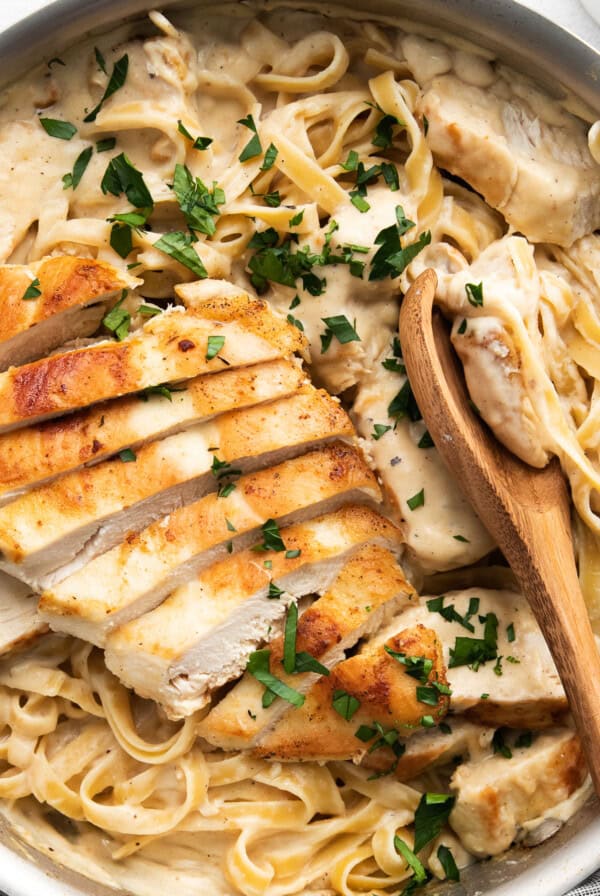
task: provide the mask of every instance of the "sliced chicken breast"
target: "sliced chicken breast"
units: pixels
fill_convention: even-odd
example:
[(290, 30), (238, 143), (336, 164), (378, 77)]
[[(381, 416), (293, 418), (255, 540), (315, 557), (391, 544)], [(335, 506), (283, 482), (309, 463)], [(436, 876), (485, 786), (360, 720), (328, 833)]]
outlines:
[[(358, 551), (348, 560), (327, 592), (300, 615), (297, 626), (296, 653), (306, 652), (328, 670), (346, 658), (344, 653), (368, 633), (376, 631), (384, 621), (394, 613), (394, 607), (404, 607), (416, 595), (389, 549), (373, 543)], [(264, 686), (247, 671), (242, 678), (212, 710), (199, 726), (198, 733), (209, 742), (226, 750), (249, 749), (274, 726), (289, 706), (283, 699), (277, 700), (267, 707), (263, 705)], [(283, 668), (284, 638), (280, 634), (268, 643), (270, 672), (299, 694), (305, 694), (318, 678), (318, 673), (308, 671), (289, 673)], [(247, 655), (237, 671), (245, 669)]]
[[(349, 567), (360, 557), (366, 575), (366, 555), (373, 556), (369, 571), (382, 570), (375, 557), (390, 554), (383, 546), (399, 551), (403, 533), (375, 511), (363, 506), (350, 506), (319, 518), (284, 529), (281, 533), (284, 543), (295, 555), (287, 559), (284, 552), (274, 553), (268, 567), (251, 548), (219, 562), (202, 571), (194, 581), (176, 590), (157, 608), (109, 634), (105, 649), (106, 664), (121, 680), (141, 695), (160, 702), (170, 717), (185, 717), (205, 705), (215, 689), (239, 675), (245, 669), (249, 653), (267, 638), (273, 625), (277, 628), (291, 599), (328, 588), (344, 563)], [(298, 646), (310, 618), (311, 652), (324, 663), (327, 650), (338, 657), (343, 654), (342, 639), (361, 626), (374, 630), (389, 613), (372, 606), (368, 619), (363, 620), (360, 613), (367, 613), (363, 594), (347, 609), (324, 597), (301, 617), (298, 632)], [(259, 713), (277, 714), (283, 701), (278, 701), (268, 710), (254, 709), (256, 718), (250, 722), (250, 709), (257, 700), (254, 689), (252, 701), (242, 697), (243, 717), (236, 722), (260, 727)], [(244, 686), (246, 675), (218, 707), (227, 707)], [(390, 607), (399, 605), (400, 593), (396, 574), (396, 601), (390, 601)], [(386, 607), (385, 586), (382, 580), (381, 606)], [(298, 679), (315, 679), (310, 674), (294, 676), (296, 688)], [(332, 590), (339, 594), (339, 578)], [(335, 619), (334, 607), (344, 616)], [(263, 690), (259, 685), (259, 707)], [(258, 686), (252, 678), (247, 685)], [(365, 543), (374, 546), (360, 550)], [(406, 591), (411, 590), (402, 578)]]
[(271, 465), (337, 438), (352, 438), (354, 432), (351, 422), (337, 400), (308, 384), (292, 396), (273, 402), (227, 413), (185, 431), (145, 445), (138, 450), (66, 475), (47, 485), (38, 487), (0, 509), (0, 568), (36, 586), (63, 565), (67, 556), (70, 572), (119, 543), (129, 533), (143, 529), (155, 520), (229, 482), (228, 472), (237, 475)]
[(428, 121), (428, 141), (438, 164), (469, 183), (493, 207), (501, 212), (514, 230), (522, 232), (533, 242), (549, 242), (568, 246), (584, 234), (592, 232), (600, 226), (600, 167), (594, 160), (588, 147), (586, 123), (558, 109), (554, 102), (553, 115), (544, 115), (550, 100), (532, 85), (524, 85), (512, 76), (502, 77), (493, 85), (484, 87), (468, 84), (450, 73), (434, 79), (427, 87), (419, 104), (419, 111)]
[[(402, 781), (409, 781), (428, 769), (474, 758), (479, 759), (491, 753), (491, 742), (495, 732), (495, 728), (471, 722), (459, 717), (447, 716), (444, 726), (417, 732), (404, 741), (405, 750), (399, 760), (395, 770), (395, 777)], [(389, 757), (379, 750), (365, 756), (361, 764), (378, 772), (386, 770), (389, 766)]]
[(98, 462), (127, 448), (135, 450), (145, 442), (170, 435), (233, 409), (240, 409), (293, 394), (307, 380), (300, 365), (292, 361), (278, 360), (250, 367), (230, 370), (194, 378), (175, 388), (117, 399), (55, 420), (0, 435), (0, 507), (29, 488), (51, 481), (61, 474)]
[(578, 790), (584, 782), (587, 772), (580, 743), (575, 733), (567, 728), (555, 728), (534, 736), (530, 746), (518, 746), (518, 739), (502, 745), (502, 751), (477, 761), (465, 762), (458, 767), (451, 780), (451, 789), (456, 792), (456, 801), (449, 820), (450, 824), (468, 851), (479, 858), (496, 855), (504, 851), (514, 842), (525, 823), (542, 816), (553, 818), (552, 811)]
[[(389, 639), (386, 644), (372, 645), (334, 667), (328, 677), (321, 677), (308, 693), (302, 707), (289, 709), (275, 728), (259, 741), (255, 751), (262, 757), (282, 761), (324, 761), (343, 759), (360, 762), (370, 749), (387, 759), (387, 769), (395, 768), (401, 749), (392, 747), (419, 729), (424, 724), (433, 726), (441, 721), (448, 709), (448, 697), (436, 689), (433, 683), (444, 688), (446, 681), (441, 645), (434, 632), (420, 625), (401, 632)], [(408, 658), (413, 658), (419, 670), (423, 670), (421, 682), (411, 674), (415, 669)], [(418, 697), (426, 695), (417, 688), (425, 688), (429, 703), (422, 702)], [(403, 662), (385, 650), (386, 646), (403, 658)], [(348, 705), (346, 698), (355, 701)]]
[[(408, 412), (414, 417), (419, 416), (413, 398), (410, 404), (406, 375), (382, 367), (383, 355), (375, 364), (371, 373), (363, 378), (358, 388), (352, 411), (358, 431), (368, 443), (368, 450), (381, 477), (385, 493), (405, 525), (408, 548), (421, 569), (427, 572), (446, 570), (473, 563), (493, 549), (493, 541), (470, 506), (430, 441), (424, 443), (430, 447), (420, 447), (426, 430), (421, 420), (411, 421)], [(403, 390), (406, 394), (404, 415), (396, 419), (389, 415), (389, 409), (393, 402), (400, 406), (397, 398)], [(412, 510), (408, 503), (423, 489), (423, 502)]]
[[(566, 698), (551, 656), (533, 614), (523, 596), (508, 590), (500, 591), (472, 588), (464, 591), (450, 592), (443, 597), (430, 598), (422, 597), (374, 637), (374, 642), (381, 643), (395, 632), (410, 626), (422, 624), (435, 631), (443, 645), (448, 680), (452, 691), (451, 710), (488, 725), (518, 728), (543, 728), (553, 725), (568, 709)], [(480, 620), (492, 616), (491, 623), (489, 660), (480, 660), (486, 626)], [(462, 665), (453, 665), (461, 659)]]
[(262, 471), (242, 477), (237, 481), (235, 490), (221, 498), (214, 493), (159, 520), (138, 534), (130, 534), (123, 543), (97, 558), (59, 584), (45, 590), (40, 601), (40, 614), (55, 630), (73, 634), (102, 646), (109, 631), (154, 608), (176, 587), (191, 579), (194, 574), (233, 551), (243, 550), (259, 537), (262, 528), (265, 547), (288, 552), (277, 537), (279, 528), (308, 519), (353, 502), (379, 501), (381, 496), (376, 480), (357, 448), (336, 443)]
[[(297, 327), (275, 316), (264, 302), (242, 294), (220, 302), (204, 305), (201, 314), (173, 308), (153, 318), (121, 342), (107, 341), (53, 356), (0, 373), (0, 431), (7, 431), (87, 405), (145, 389), (167, 381), (179, 381), (205, 373), (213, 373), (230, 366), (242, 367), (291, 355), (304, 349), (305, 341)], [(221, 337), (224, 341), (215, 357), (211, 357), (210, 337)]]
[(35, 360), (73, 339), (90, 336), (98, 329), (105, 313), (116, 301), (123, 290), (135, 285), (138, 281), (119, 272), (109, 264), (97, 260), (58, 255), (30, 265), (5, 265), (0, 267), (0, 371)]
[(32, 641), (48, 631), (48, 626), (40, 619), (37, 609), (37, 601), (28, 586), (0, 572), (0, 655), (28, 646)]

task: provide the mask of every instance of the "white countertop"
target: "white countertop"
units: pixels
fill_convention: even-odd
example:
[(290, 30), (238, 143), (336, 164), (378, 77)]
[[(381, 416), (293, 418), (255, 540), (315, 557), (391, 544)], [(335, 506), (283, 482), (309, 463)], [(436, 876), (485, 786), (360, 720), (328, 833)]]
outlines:
[[(542, 14), (561, 25), (600, 49), (600, 23), (600, 0), (521, 0), (522, 4)], [(0, 0), (0, 30), (5, 28), (44, 6), (49, 5), (48, 0), (20, 0), (17, 4), (7, 0)], [(155, 4), (160, 7), (160, 1)]]

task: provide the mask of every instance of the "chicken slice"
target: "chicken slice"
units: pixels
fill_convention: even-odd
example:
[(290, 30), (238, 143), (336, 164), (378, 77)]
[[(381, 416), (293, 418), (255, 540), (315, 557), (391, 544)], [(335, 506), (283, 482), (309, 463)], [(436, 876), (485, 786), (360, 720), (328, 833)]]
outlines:
[[(344, 653), (367, 634), (375, 631), (399, 608), (405, 606), (415, 594), (390, 550), (378, 544), (371, 543), (351, 556), (327, 592), (300, 615), (297, 628), (296, 652), (307, 652), (329, 670), (344, 659)], [(200, 725), (198, 733), (208, 741), (226, 750), (249, 749), (275, 725), (288, 706), (283, 700), (277, 700), (268, 707), (263, 706), (264, 687), (247, 671), (242, 678), (213, 709)], [(282, 667), (283, 637), (279, 635), (268, 644), (270, 672), (299, 693), (304, 694), (319, 677), (313, 671), (289, 674)], [(236, 671), (240, 672), (245, 668), (247, 655)]]
[(197, 572), (231, 552), (246, 549), (259, 535), (262, 526), (266, 545), (285, 550), (271, 532), (277, 519), (281, 527), (306, 520), (352, 502), (380, 501), (381, 496), (376, 480), (357, 448), (340, 443), (336, 443), (262, 471), (241, 477), (233, 491), (222, 498), (213, 493), (192, 504), (177, 510), (139, 533), (128, 536), (123, 544), (102, 555), (42, 594), (39, 607), (42, 618), (58, 631), (74, 634), (102, 646), (109, 631), (154, 608), (177, 586), (189, 580)]
[(179, 507), (189, 504), (228, 482), (229, 470), (236, 475), (271, 465), (337, 438), (352, 438), (354, 431), (350, 420), (338, 401), (307, 383), (294, 395), (266, 404), (229, 412), (185, 431), (145, 445), (135, 454), (124, 455), (66, 475), (49, 484), (36, 488), (0, 509), (0, 568), (36, 586), (43, 582), (69, 558), (69, 570), (73, 571), (93, 558), (116, 545), (129, 533), (140, 530)]
[[(406, 627), (422, 624), (435, 631), (443, 645), (448, 678), (452, 692), (451, 710), (486, 724), (519, 728), (543, 728), (553, 725), (568, 709), (567, 701), (551, 656), (532, 612), (523, 596), (512, 591), (472, 588), (467, 590), (450, 592), (443, 597), (432, 598), (422, 597), (375, 636), (374, 640), (380, 643), (397, 631)], [(452, 651), (461, 646), (456, 639), (468, 639), (461, 645), (468, 649), (483, 639), (485, 628), (480, 619), (490, 614), (497, 620), (496, 647), (490, 654), (493, 658), (478, 665), (473, 655), (464, 657), (469, 665), (452, 666)]]
[[(68, 256), (56, 256), (28, 266), (8, 265), (0, 266), (0, 288), (1, 302), (0, 325), (0, 370), (5, 370), (10, 366), (23, 364), (41, 357), (72, 339), (90, 336), (97, 330), (106, 311), (120, 295), (122, 290), (135, 285), (138, 281), (119, 272), (109, 264), (95, 260)], [(25, 298), (29, 290), (32, 295)]]
[[(384, 369), (381, 363), (385, 355), (375, 363), (371, 373), (363, 378), (358, 388), (352, 411), (358, 431), (368, 442), (369, 452), (381, 477), (385, 494), (396, 509), (406, 528), (407, 546), (421, 569), (428, 572), (446, 570), (473, 563), (492, 550), (494, 543), (467, 501), (434, 447), (421, 448), (419, 444), (426, 430), (422, 421), (411, 422), (407, 414), (396, 421), (388, 416), (388, 408), (402, 390), (408, 390), (406, 375)], [(406, 503), (424, 489), (424, 503), (413, 510)], [(382, 434), (374, 430), (377, 424), (390, 427)]]
[(465, 762), (458, 767), (451, 780), (451, 787), (456, 793), (456, 802), (448, 821), (468, 851), (479, 858), (497, 855), (507, 849), (516, 838), (525, 823), (542, 816), (553, 817), (552, 812), (584, 784), (587, 772), (580, 743), (575, 733), (567, 728), (555, 728), (535, 736), (530, 746), (503, 746), (503, 752), (475, 761)]
[(28, 645), (38, 637), (48, 631), (48, 627), (40, 618), (37, 611), (37, 603), (30, 589), (22, 583), (0, 572), (0, 655), (4, 654)]
[(51, 421), (0, 435), (0, 507), (31, 487), (47, 483), (62, 474), (98, 462), (127, 448), (136, 449), (145, 442), (170, 435), (233, 409), (241, 409), (287, 396), (297, 391), (306, 379), (300, 365), (292, 361), (276, 360), (264, 364), (196, 377), (164, 394), (159, 392), (121, 398)]
[[(203, 307), (200, 314), (174, 307), (152, 319), (121, 342), (107, 341), (53, 356), (0, 373), (0, 431), (6, 431), (101, 401), (148, 388), (162, 382), (183, 380), (205, 373), (217, 372), (229, 366), (240, 367), (289, 356), (304, 348), (305, 342), (298, 328), (273, 315), (265, 302), (242, 294)], [(207, 360), (208, 340), (212, 335), (224, 338), (223, 346), (215, 357)]]
[[(390, 555), (383, 547), (400, 550), (402, 532), (374, 510), (363, 506), (349, 506), (322, 517), (284, 529), (280, 532), (286, 546), (295, 555), (287, 559), (283, 552), (273, 553), (269, 568), (251, 548), (219, 562), (202, 571), (194, 581), (178, 589), (153, 611), (126, 624), (108, 636), (105, 651), (106, 665), (125, 683), (141, 695), (161, 703), (170, 717), (185, 717), (205, 705), (216, 688), (239, 675), (244, 670), (250, 652), (268, 637), (269, 629), (280, 622), (290, 599), (328, 588), (344, 563), (355, 564), (349, 555), (358, 557), (370, 550), (373, 554), (372, 571), (378, 566), (373, 559), (380, 554)], [(318, 658), (329, 648), (338, 656), (344, 647), (335, 648), (336, 640), (364, 622), (359, 617), (361, 609), (338, 619), (319, 612), (317, 605), (328, 607), (331, 602), (323, 598), (300, 618), (299, 640), (309, 613), (321, 637), (322, 649), (311, 642)], [(243, 685), (244, 679), (224, 701), (227, 705)], [(269, 709), (271, 715), (279, 709), (280, 700)], [(381, 622), (381, 613), (375, 612), (372, 619)], [(375, 621), (366, 620), (370, 630), (374, 630)], [(373, 546), (369, 549), (359, 550), (365, 544)], [(244, 708), (244, 723), (249, 718)]]
[[(431, 661), (430, 672), (422, 679), (435, 704), (420, 702), (416, 692), (421, 683), (410, 674), (413, 670), (388, 653), (382, 644), (371, 646), (334, 667), (328, 677), (321, 677), (309, 691), (302, 707), (289, 709), (276, 727), (260, 740), (255, 750), (261, 757), (286, 761), (351, 759), (360, 763), (368, 750), (381, 751), (388, 761), (386, 765), (395, 767), (397, 755), (389, 746), (391, 734), (394, 743), (420, 729), (424, 717), (430, 725), (440, 722), (448, 709), (448, 697), (433, 687), (432, 682), (442, 686), (446, 683), (441, 644), (433, 631), (420, 625), (405, 630), (390, 638), (385, 646), (404, 656)], [(335, 709), (334, 701), (347, 694), (358, 702), (358, 708), (344, 715)], [(383, 734), (388, 735), (388, 740), (378, 743)], [(362, 726), (363, 737), (356, 737)]]
[(512, 227), (534, 242), (548, 242), (569, 246), (582, 235), (592, 232), (600, 226), (600, 168), (589, 152), (586, 122), (563, 112), (559, 121), (539, 113), (549, 98), (533, 87), (517, 93), (508, 78), (503, 78), (494, 85), (483, 87), (467, 84), (454, 75), (446, 74), (432, 79), (419, 103), (419, 111), (428, 121), (428, 141), (438, 164), (469, 183), (493, 207), (501, 212)]
[[(463, 762), (468, 759), (479, 758), (491, 752), (490, 745), (495, 731), (493, 727), (486, 726), (471, 722), (459, 717), (447, 716), (445, 726), (417, 732), (404, 742), (405, 750), (399, 760), (394, 773), (396, 778), (402, 781), (410, 781), (428, 769), (459, 761)], [(389, 767), (390, 759), (382, 750), (365, 755), (361, 765), (377, 772), (385, 771)]]

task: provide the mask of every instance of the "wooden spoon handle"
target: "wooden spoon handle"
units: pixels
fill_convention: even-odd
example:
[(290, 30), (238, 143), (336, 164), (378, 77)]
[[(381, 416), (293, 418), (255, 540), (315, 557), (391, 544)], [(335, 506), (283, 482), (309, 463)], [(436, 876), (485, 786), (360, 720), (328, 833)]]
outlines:
[(550, 649), (567, 695), (597, 793), (600, 797), (600, 658), (580, 589), (573, 554), (570, 526), (569, 500), (557, 460), (543, 470), (532, 469), (509, 452), (496, 440), (470, 406), (461, 369), (451, 346), (446, 323), (432, 309), (437, 281), (435, 272), (427, 270), (417, 279), (404, 299), (400, 316), (400, 334), (404, 360), (412, 389), (429, 431), (439, 452), (474, 508), (506, 556), (530, 604)]

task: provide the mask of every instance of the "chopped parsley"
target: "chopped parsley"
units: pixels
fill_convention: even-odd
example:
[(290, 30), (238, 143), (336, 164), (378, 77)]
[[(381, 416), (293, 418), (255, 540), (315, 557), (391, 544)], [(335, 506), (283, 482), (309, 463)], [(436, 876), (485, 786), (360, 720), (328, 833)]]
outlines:
[(321, 336), (321, 352), (323, 353), (327, 351), (334, 336), (340, 344), (346, 344), (355, 341), (361, 341), (359, 336), (354, 326), (350, 323), (345, 315), (337, 315), (321, 319), (326, 325), (326, 329)]
[(102, 320), (102, 324), (121, 341), (128, 335), (131, 321), (131, 314), (122, 306), (128, 292), (124, 291), (121, 298), (105, 316)]
[(133, 164), (124, 153), (120, 153), (110, 161), (101, 182), (101, 189), (104, 194), (110, 193), (115, 196), (120, 196), (123, 192), (134, 208), (148, 210), (146, 217), (153, 208), (153, 199), (144, 181), (143, 175)]
[(237, 123), (242, 125), (249, 129), (253, 134), (250, 140), (238, 157), (240, 162), (244, 162), (250, 159), (254, 158), (262, 153), (262, 147), (255, 122), (252, 115), (249, 115), (245, 118), (237, 121)]
[(291, 218), (289, 222), (289, 226), (294, 227), (292, 226), (297, 226), (302, 223), (304, 216), (304, 210), (302, 209), (295, 215)]
[(403, 857), (407, 864), (413, 871), (413, 876), (411, 880), (420, 885), (428, 880), (428, 875), (423, 865), (414, 853), (404, 841), (396, 835), (394, 838), (394, 846), (397, 852)]
[(262, 526), (263, 542), (251, 548), (253, 551), (262, 552), (271, 550), (277, 552), (281, 552), (286, 550), (285, 545), (281, 536), (277, 522), (273, 519), (268, 519)]
[(447, 822), (452, 809), (455, 803), (455, 797), (450, 795), (433, 793), (424, 793), (415, 812), (415, 832), (414, 849), (417, 853), (438, 836)]
[(427, 686), (417, 686), (416, 691), (416, 696), (418, 701), (428, 705), (437, 707), (439, 696), (438, 692), (435, 688)]
[(350, 721), (361, 705), (359, 700), (355, 697), (349, 694), (345, 690), (337, 689), (333, 691), (332, 702), (333, 709), (343, 718), (347, 721)]
[(467, 328), (467, 320), (463, 319), (457, 330), (458, 335), (462, 335), (466, 332)]
[(405, 752), (406, 747), (400, 740), (400, 735), (397, 729), (393, 728), (386, 728), (378, 722), (373, 722), (372, 726), (362, 725), (355, 731), (354, 736), (358, 739), (365, 743), (373, 741), (369, 747), (368, 753), (372, 753), (383, 748), (387, 748), (391, 749), (395, 757), (391, 765), (383, 771), (371, 775), (367, 780), (374, 780), (378, 778), (392, 774), (396, 770), (399, 760)]
[(180, 231), (165, 234), (154, 243), (154, 247), (165, 253), (197, 275), (200, 279), (204, 279), (209, 275), (205, 267), (196, 250), (192, 244), (193, 241), (191, 236)]
[(425, 506), (425, 492), (423, 487), (420, 491), (407, 500), (407, 504), (410, 510), (413, 511), (420, 507)]
[(104, 56), (98, 47), (94, 47), (94, 51), (96, 62), (99, 68), (104, 74), (108, 75), (108, 71), (107, 71), (105, 58)]
[(190, 230), (193, 234), (202, 233), (210, 236), (215, 233), (216, 227), (214, 218), (219, 215), (219, 206), (225, 204), (225, 195), (223, 190), (215, 184), (211, 192), (198, 177), (194, 178), (187, 166), (176, 163), (174, 176), (173, 189), (179, 206)]
[(116, 144), (116, 137), (110, 137), (101, 140), (96, 143), (96, 150), (98, 154), (103, 152), (110, 151), (115, 148)]
[(114, 223), (111, 229), (110, 238), (110, 246), (120, 257), (124, 259), (130, 254), (133, 249), (132, 229), (131, 226), (125, 223)]
[(299, 549), (293, 549), (291, 550), (286, 550), (285, 554), (285, 558), (288, 559), (295, 559), (301, 555), (301, 550)]
[(411, 422), (417, 422), (423, 418), (411, 388), (410, 382), (406, 379), (399, 391), (388, 406), (388, 416), (395, 421), (408, 417)]
[(384, 434), (392, 429), (391, 425), (378, 424), (374, 424), (374, 430), (371, 436), (374, 440), (379, 440)]
[(395, 126), (405, 127), (405, 123), (400, 120), (395, 116), (385, 113), (378, 123), (375, 130), (375, 134), (372, 141), (373, 145), (383, 149), (390, 148), (393, 143), (393, 130)]
[(300, 332), (304, 332), (304, 326), (301, 320), (295, 317), (290, 313), (288, 313), (287, 318), (288, 323), (296, 327)]
[(201, 151), (206, 150), (213, 142), (213, 138), (201, 137), (201, 136), (194, 138), (187, 128), (185, 126), (181, 120), (178, 120), (178, 131), (188, 140), (192, 143), (192, 148)]
[(225, 344), (225, 336), (219, 335), (208, 335), (207, 344), (206, 360), (211, 360), (216, 357)]
[(127, 448), (119, 452), (119, 457), (122, 462), (126, 463), (131, 462), (135, 462), (137, 458), (136, 455), (132, 449)]
[(115, 63), (115, 64), (105, 91), (101, 99), (95, 108), (83, 119), (87, 123), (95, 121), (97, 116), (106, 100), (110, 98), (115, 92), (122, 88), (126, 80), (128, 71), (129, 59), (127, 53)]
[(406, 674), (424, 684), (428, 682), (429, 676), (433, 669), (433, 662), (430, 658), (419, 656), (413, 656), (400, 652), (394, 650), (385, 644), (385, 651), (400, 663), (406, 667)]
[(468, 283), (465, 287), (467, 298), (470, 304), (475, 307), (480, 307), (484, 305), (483, 286), (482, 281), (478, 284)]
[(527, 748), (531, 747), (533, 739), (532, 732), (530, 731), (524, 731), (516, 738), (515, 743), (515, 748)]
[(284, 592), (283, 590), (276, 585), (272, 581), (269, 583), (269, 587), (267, 597), (270, 599), (279, 599)]
[(262, 702), (263, 707), (267, 708), (278, 696), (296, 707), (301, 707), (305, 700), (304, 696), (284, 683), (270, 672), (270, 650), (263, 649), (250, 654), (246, 668), (247, 672), (265, 686)]
[(438, 848), (437, 853), (437, 857), (444, 871), (447, 880), (459, 882), (460, 878), (460, 874), (453, 855), (449, 848), (442, 844)]
[(185, 387), (176, 387), (166, 383), (156, 385), (145, 388), (139, 395), (140, 399), (147, 402), (151, 396), (156, 395), (163, 397), (172, 402), (172, 393), (175, 392), (185, 391)]
[(476, 597), (470, 598), (467, 611), (462, 617), (458, 612), (453, 604), (444, 606), (445, 597), (442, 595), (431, 599), (425, 602), (429, 612), (438, 612), (447, 622), (456, 622), (472, 633), (475, 631), (474, 625), (469, 621), (479, 611), (480, 599)]
[(497, 659), (497, 634), (498, 620), (495, 614), (489, 613), (484, 617), (479, 617), (484, 623), (484, 638), (457, 637), (454, 646), (450, 650), (449, 669), (463, 665), (469, 665), (476, 671), (482, 663)]
[(395, 211), (396, 223), (380, 231), (375, 239), (375, 244), (380, 247), (375, 254), (371, 262), (371, 269), (368, 280), (379, 280), (397, 276), (401, 271), (396, 271), (390, 260), (401, 250), (400, 237), (411, 229), (415, 227), (415, 223), (405, 217), (403, 206), (397, 205)]
[(463, 543), (470, 543), (470, 540), (464, 536), (460, 534), (456, 534), (451, 537), (457, 541)]
[(272, 142), (267, 149), (265, 153), (263, 164), (261, 166), (260, 170), (265, 171), (270, 170), (274, 164), (278, 154), (278, 150)]
[(285, 671), (290, 675), (294, 672), (296, 661), (296, 643), (297, 633), (298, 611), (297, 604), (291, 603), (288, 608), (284, 631), (284, 635), (283, 658), (282, 663)]
[(42, 294), (42, 290), (40, 288), (40, 281), (36, 276), (29, 284), (22, 296), (22, 300), (32, 300), (38, 298)]
[(506, 634), (508, 642), (510, 643), (514, 642), (516, 637), (514, 623), (510, 623), (506, 628)]
[(77, 132), (77, 128), (72, 123), (67, 121), (49, 118), (40, 118), (39, 120), (41, 125), (49, 136), (68, 141), (72, 139)]
[(88, 147), (80, 153), (75, 162), (71, 173), (66, 174), (62, 177), (63, 189), (71, 188), (76, 189), (80, 182), (87, 168), (93, 153), (93, 147)]

